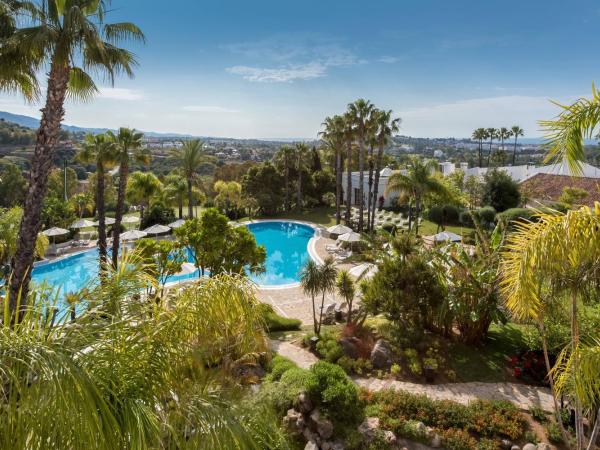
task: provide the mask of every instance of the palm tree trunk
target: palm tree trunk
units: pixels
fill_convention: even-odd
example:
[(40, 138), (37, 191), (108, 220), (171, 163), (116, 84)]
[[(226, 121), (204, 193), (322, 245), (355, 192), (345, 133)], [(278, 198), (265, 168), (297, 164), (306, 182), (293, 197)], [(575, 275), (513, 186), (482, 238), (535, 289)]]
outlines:
[[(577, 288), (573, 287), (571, 294), (571, 350), (573, 357), (573, 373), (575, 378), (572, 383), (576, 385), (579, 368), (579, 359), (578, 355), (579, 339), (579, 332), (577, 316)], [(582, 409), (580, 400), (575, 393), (575, 421), (576, 443), (576, 450), (582, 450), (583, 448), (584, 434)]]
[(517, 140), (517, 136), (515, 136), (514, 146), (513, 151), (512, 164), (514, 167), (516, 160), (516, 154)]
[(193, 211), (194, 213), (193, 204), (193, 192), (192, 177), (188, 176), (187, 180), (188, 194), (188, 218), (191, 219), (193, 218)]
[(352, 320), (351, 318), (352, 314), (353, 298), (348, 298), (347, 300), (346, 298), (348, 305), (348, 309), (346, 322), (348, 325), (351, 324)]
[(492, 150), (492, 146), (493, 142), (490, 138), (489, 149), (487, 160), (487, 167), (491, 166), (490, 165), (490, 161)]
[(180, 198), (178, 200), (178, 218), (181, 219), (183, 218), (183, 200), (184, 199)]
[(363, 228), (364, 199), (363, 197), (364, 195), (364, 149), (363, 138), (361, 135), (359, 142), (359, 159), (358, 163), (359, 175), (359, 215), (358, 232), (362, 232)]
[(322, 326), (323, 313), (325, 294), (325, 290), (323, 290), (322, 293), (322, 298), (320, 310), (319, 315), (318, 330), (317, 335), (321, 336), (320, 335), (321, 328)]
[[(297, 196), (297, 203), (296, 208), (299, 212), (300, 211), (302, 207), (302, 172), (301, 167), (299, 167), (298, 173), (298, 177)], [(300, 166), (300, 160), (299, 162), (299, 166)]]
[(102, 273), (106, 267), (107, 257), (107, 241), (105, 217), (105, 204), (104, 195), (105, 185), (103, 164), (100, 161), (97, 165), (97, 187), (96, 196), (97, 212), (99, 220), (98, 233), (99, 260), (100, 268), (100, 273)]
[(341, 148), (336, 148), (336, 224), (340, 224), (341, 220), (341, 206), (342, 198), (341, 200), (342, 190), (342, 181), (341, 152)]
[(285, 181), (284, 179), (285, 187), (285, 211), (289, 211), (290, 207), (289, 194), (289, 170), (287, 158), (284, 161), (285, 166), (284, 171)]
[(115, 222), (113, 229), (112, 263), (114, 268), (117, 268), (119, 250), (121, 225), (124, 211), (125, 198), (128, 174), (129, 170), (128, 163), (128, 155), (125, 155), (120, 164), (119, 173), (119, 182)]
[(46, 103), (43, 109), (39, 128), (36, 135), (36, 144), (29, 177), (29, 185), (24, 204), (24, 211), (20, 226), (16, 249), (12, 264), (12, 273), (8, 295), (9, 299), (9, 307), (13, 315), (21, 306), (27, 297), (31, 275), (36, 239), (41, 227), (41, 213), (42, 205), (47, 189), (47, 180), (51, 167), (61, 122), (64, 116), (64, 102), (69, 78), (70, 68), (53, 63), (49, 74)]
[(351, 165), (352, 157), (352, 144), (351, 140), (348, 140), (347, 145), (347, 159), (346, 163), (347, 167), (347, 178), (346, 201), (346, 216), (345, 218), (347, 226), (350, 223), (351, 217), (352, 183), (352, 169)]
[(408, 206), (409, 206), (408, 211), (408, 221), (409, 219), (408, 226), (408, 232), (410, 233), (412, 230), (412, 199), (409, 199)]
[(482, 159), (483, 156), (482, 151), (482, 147), (483, 143), (481, 138), (479, 141), (478, 157), (479, 163), (479, 167), (482, 167), (483, 162)]
[(378, 198), (378, 191), (380, 175), (383, 152), (384, 148), (383, 143), (380, 142), (378, 149), (376, 161), (375, 166), (373, 194), (373, 204), (372, 206), (373, 210), (371, 216), (371, 223), (370, 225), (371, 229), (374, 229), (374, 222), (375, 212), (377, 208)]
[(596, 441), (598, 437), (598, 435), (600, 431), (600, 407), (596, 413), (596, 417), (588, 445), (586, 450), (593, 450), (595, 447)]
[(315, 298), (314, 294), (311, 295), (312, 301), (313, 321), (314, 329), (314, 333), (318, 335), (318, 324), (317, 320), (315, 302)]
[(415, 235), (418, 236), (419, 228), (419, 221), (420, 213), (421, 201), (419, 196), (416, 196), (415, 201)]
[(368, 163), (369, 167), (368, 188), (367, 213), (367, 231), (372, 231), (371, 220), (371, 215), (372, 213), (371, 208), (373, 201), (372, 197), (373, 187), (373, 173), (374, 169), (373, 152), (373, 147), (371, 144), (369, 152), (369, 159)]

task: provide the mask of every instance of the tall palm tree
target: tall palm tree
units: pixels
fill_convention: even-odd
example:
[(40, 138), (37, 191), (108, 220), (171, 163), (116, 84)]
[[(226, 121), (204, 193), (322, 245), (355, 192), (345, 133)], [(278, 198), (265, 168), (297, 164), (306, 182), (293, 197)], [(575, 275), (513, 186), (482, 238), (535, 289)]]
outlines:
[(334, 290), (336, 285), (337, 271), (335, 267), (335, 262), (332, 257), (328, 257), (319, 267), (318, 272), (319, 290), (321, 293), (322, 297), (321, 301), (318, 328), (318, 334), (320, 335), (322, 325), (324, 306), (325, 298), (326, 294), (330, 293)]
[(336, 286), (338, 294), (345, 300), (348, 305), (348, 311), (346, 319), (346, 323), (350, 324), (352, 320), (352, 312), (353, 302), (355, 295), (355, 288), (354, 281), (347, 270), (342, 270), (337, 274)]
[(478, 141), (478, 166), (481, 167), (483, 166), (483, 142), (487, 135), (486, 130), (485, 128), (477, 128), (473, 133), (471, 138), (477, 141)]
[(378, 126), (377, 133), (377, 145), (378, 149), (375, 164), (374, 184), (373, 195), (373, 210), (371, 214), (371, 229), (374, 229), (375, 212), (377, 207), (380, 173), (382, 169), (382, 163), (385, 146), (388, 144), (393, 134), (398, 132), (401, 120), (400, 118), (392, 119), (392, 110), (385, 111), (379, 110), (376, 116), (376, 121)]
[(367, 231), (371, 231), (371, 219), (372, 205), (376, 203), (373, 199), (373, 187), (375, 163), (374, 149), (377, 144), (377, 132), (378, 126), (377, 121), (377, 117), (379, 110), (374, 109), (369, 118), (367, 126), (367, 135), (368, 153), (367, 162), (369, 171), (368, 174), (368, 183), (367, 206), (367, 222), (366, 227)]
[(85, 163), (92, 163), (96, 165), (96, 187), (95, 200), (98, 219), (98, 242), (101, 272), (105, 271), (105, 267), (107, 260), (107, 244), (105, 206), (105, 179), (106, 171), (115, 165), (118, 155), (117, 145), (114, 140), (105, 134), (94, 135), (88, 134), (85, 138), (82, 149), (78, 155), (78, 159)]
[(358, 194), (359, 198), (359, 215), (358, 230), (360, 233), (363, 229), (363, 223), (364, 219), (363, 215), (364, 211), (364, 167), (365, 143), (367, 136), (367, 128), (370, 116), (373, 111), (374, 107), (368, 100), (363, 99), (359, 99), (348, 105), (348, 111), (356, 131), (356, 137), (358, 144), (358, 152), (359, 190)]
[(512, 164), (514, 167), (516, 160), (516, 155), (517, 143), (518, 137), (523, 136), (524, 136), (524, 130), (517, 125), (513, 125), (510, 130), (511, 136), (515, 137), (514, 138), (514, 142), (512, 160)]
[(320, 273), (318, 264), (314, 260), (310, 259), (301, 270), (300, 277), (300, 283), (304, 294), (311, 297), (313, 317), (313, 329), (315, 334), (319, 335), (319, 320), (317, 315), (315, 299), (320, 291)]
[(116, 135), (109, 131), (109, 137), (116, 145), (117, 154), (116, 159), (119, 166), (119, 180), (115, 218), (115, 223), (113, 229), (112, 264), (116, 267), (119, 251), (121, 223), (124, 212), (124, 208), (130, 160), (140, 163), (147, 164), (150, 162), (151, 155), (148, 149), (144, 148), (142, 142), (143, 134), (132, 129), (121, 127)]
[(511, 131), (507, 128), (506, 127), (502, 127), (498, 130), (497, 137), (499, 138), (501, 142), (501, 146), (502, 150), (505, 150), (504, 142), (512, 136), (512, 135)]
[[(419, 225), (419, 220), (423, 198), (426, 194), (437, 194), (442, 195), (446, 193), (446, 188), (439, 180), (432, 176), (437, 166), (436, 162), (431, 160), (425, 161), (419, 158), (411, 158), (407, 168), (406, 175), (400, 172), (393, 174), (390, 178), (385, 193), (396, 192), (401, 196), (409, 199), (409, 205), (411, 205), (413, 200), (415, 204), (415, 234), (418, 235)], [(412, 221), (411, 207), (409, 210), (409, 229), (411, 229)]]
[(178, 218), (183, 219), (183, 207), (184, 201), (187, 195), (187, 183), (185, 179), (178, 174), (172, 173), (166, 177), (166, 181), (165, 190), (164, 189), (166, 203), (176, 205), (178, 209)]
[(326, 129), (320, 133), (327, 146), (334, 152), (335, 158), (336, 193), (336, 224), (341, 223), (341, 203), (343, 202), (342, 193), (342, 173), (343, 169), (342, 164), (342, 154), (344, 143), (344, 120), (342, 116), (336, 115), (335, 116), (326, 118), (322, 125)]
[[(580, 356), (581, 345), (578, 321), (578, 307), (587, 288), (586, 281), (595, 280), (600, 269), (600, 203), (596, 203), (593, 209), (586, 207), (569, 211), (563, 215), (552, 213), (539, 213), (536, 222), (519, 222), (515, 232), (509, 235), (502, 258), (501, 271), (502, 275), (501, 288), (506, 300), (507, 308), (518, 318), (524, 318), (539, 321), (544, 309), (544, 299), (540, 294), (542, 286), (552, 286), (554, 296), (564, 293), (570, 301), (571, 321), (571, 342), (568, 349), (570, 363), (568, 386), (578, 386), (581, 382), (582, 371)], [(581, 450), (584, 445), (583, 414), (582, 409), (585, 400), (577, 390), (568, 392), (575, 404), (576, 421), (577, 449)], [(595, 382), (597, 386), (600, 382), (600, 377), (596, 366), (595, 373)]]
[(355, 137), (355, 131), (353, 127), (353, 119), (347, 111), (343, 117), (344, 126), (343, 130), (344, 139), (346, 147), (346, 165), (347, 171), (346, 194), (346, 204), (345, 221), (347, 225), (350, 224), (351, 218), (352, 194), (352, 150)]
[(499, 131), (495, 128), (486, 128), (486, 139), (489, 139), (489, 150), (487, 160), (487, 165), (489, 168), (492, 151), (493, 140), (497, 138), (498, 136)]
[(194, 215), (194, 196), (193, 192), (194, 182), (197, 176), (198, 171), (201, 165), (205, 162), (206, 158), (203, 148), (203, 143), (197, 139), (193, 139), (184, 142), (181, 148), (175, 149), (171, 152), (173, 156), (177, 161), (180, 169), (184, 175), (187, 181), (188, 197), (188, 218), (192, 218)]
[(307, 158), (310, 154), (310, 150), (308, 146), (304, 143), (297, 143), (295, 146), (296, 168), (298, 176), (297, 185), (297, 192), (296, 209), (300, 211), (302, 208), (302, 174), (306, 167)]
[(283, 172), (284, 176), (284, 193), (285, 191), (284, 207), (286, 211), (289, 211), (291, 206), (290, 197), (290, 181), (289, 177), (292, 164), (294, 156), (294, 149), (287, 145), (283, 145), (274, 156), (274, 161), (277, 166), (280, 167)]
[[(39, 90), (39, 82), (35, 74), (48, 73), (46, 85), (47, 95), (36, 137), (36, 143), (30, 171), (29, 187), (24, 204), (25, 213), (20, 226), (19, 241), (12, 267), (13, 271), (10, 286), (11, 309), (15, 311), (17, 298), (26, 298), (30, 279), (34, 253), (35, 239), (41, 227), (41, 210), (61, 123), (64, 116), (64, 102), (67, 94), (75, 98), (90, 99), (98, 90), (90, 74), (102, 74), (113, 83), (115, 74), (123, 73), (133, 77), (133, 68), (137, 63), (134, 54), (116, 45), (125, 40), (144, 41), (144, 36), (140, 29), (132, 23), (118, 23), (110, 24), (105, 22), (107, 2), (95, 0), (42, 0), (38, 2), (10, 2), (16, 5), (26, 5), (8, 13), (12, 17), (19, 17), (25, 7), (28, 19), (23, 28), (13, 27), (9, 36), (3, 39), (0, 48), (1, 85), (5, 88), (27, 93)], [(20, 58), (14, 56), (17, 48)]]
[(144, 213), (145, 209), (150, 207), (151, 199), (161, 192), (162, 184), (158, 178), (153, 173), (136, 171), (132, 173), (129, 179), (127, 187), (127, 196), (134, 202), (141, 204), (140, 219), (142, 223), (144, 220)]

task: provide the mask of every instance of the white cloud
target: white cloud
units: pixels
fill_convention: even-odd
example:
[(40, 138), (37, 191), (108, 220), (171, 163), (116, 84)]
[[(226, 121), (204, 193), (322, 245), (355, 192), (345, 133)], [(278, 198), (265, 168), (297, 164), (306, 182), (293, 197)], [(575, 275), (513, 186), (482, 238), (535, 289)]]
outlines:
[(384, 56), (380, 58), (379, 57), (378, 62), (386, 64), (392, 64), (396, 63), (400, 61), (400, 58), (392, 56)]
[(248, 81), (257, 82), (292, 82), (296, 80), (307, 80), (321, 77), (325, 75), (326, 71), (326, 66), (317, 62), (307, 63), (309, 64), (272, 68), (267, 68), (244, 66), (236, 66), (225, 69), (230, 73), (241, 76)]
[(103, 87), (99, 87), (99, 91), (98, 98), (108, 99), (128, 101), (133, 101), (140, 100), (144, 97), (141, 91), (129, 89), (121, 88)]
[(239, 113), (239, 110), (216, 106), (191, 105), (182, 107), (183, 110), (189, 112), (212, 113)]
[[(469, 137), (474, 129), (480, 127), (508, 127), (517, 124), (524, 128), (527, 137), (538, 137), (542, 135), (538, 121), (544, 119), (552, 119), (560, 110), (545, 97), (515, 95), (507, 96), (461, 100), (454, 102), (405, 110), (399, 112), (402, 122), (401, 134), (428, 137), (436, 136), (441, 137)], [(562, 103), (570, 103), (575, 97), (557, 99)]]

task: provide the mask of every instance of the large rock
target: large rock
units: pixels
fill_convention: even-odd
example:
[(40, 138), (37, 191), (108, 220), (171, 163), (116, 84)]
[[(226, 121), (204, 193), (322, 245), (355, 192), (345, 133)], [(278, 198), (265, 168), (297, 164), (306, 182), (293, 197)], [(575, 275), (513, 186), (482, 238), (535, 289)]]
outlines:
[(265, 371), (260, 364), (252, 363), (235, 363), (232, 369), (232, 373), (234, 377), (238, 378), (245, 382), (250, 383), (256, 383), (265, 376)]
[(383, 434), (383, 439), (388, 445), (393, 446), (397, 444), (397, 438), (395, 434), (391, 431), (386, 430), (382, 432)]
[(502, 439), (500, 442), (500, 447), (504, 450), (510, 450), (513, 444), (510, 440), (506, 439)]
[(313, 441), (309, 441), (304, 448), (304, 450), (319, 450), (319, 448), (317, 444)]
[(440, 436), (436, 433), (433, 433), (433, 434), (430, 440), (430, 446), (434, 448), (440, 448), (442, 445)]
[(356, 343), (359, 341), (356, 337), (348, 337), (346, 338), (342, 338), (339, 343), (343, 350), (345, 355), (350, 358), (354, 359), (358, 359), (358, 351)]
[(371, 353), (370, 359), (372, 364), (374, 368), (378, 369), (382, 369), (391, 366), (392, 362), (392, 352), (388, 343), (388, 342), (380, 338), (376, 343)]
[(333, 425), (331, 421), (322, 417), (318, 409), (315, 409), (310, 415), (310, 419), (312, 423), (315, 430), (322, 439), (329, 439), (333, 434)]
[(362, 423), (358, 426), (358, 431), (364, 438), (365, 442), (370, 443), (374, 439), (377, 432), (380, 426), (380, 422), (379, 418), (375, 417), (366, 417)]
[(551, 450), (552, 447), (547, 443), (538, 443), (536, 448), (538, 449), (536, 450)]
[(307, 414), (311, 412), (314, 408), (312, 402), (309, 397), (307, 393), (303, 392), (301, 393), (300, 393), (297, 399), (297, 405), (300, 412)]
[(536, 444), (530, 443), (528, 443), (523, 446), (523, 450), (537, 450), (537, 448)]
[(513, 445), (510, 450), (521, 450), (521, 448), (517, 445)]
[(294, 409), (289, 409), (286, 414), (286, 415), (283, 419), (283, 423), (286, 428), (291, 432), (296, 433), (302, 433), (303, 429), (305, 425), (305, 422), (303, 414), (299, 412)]

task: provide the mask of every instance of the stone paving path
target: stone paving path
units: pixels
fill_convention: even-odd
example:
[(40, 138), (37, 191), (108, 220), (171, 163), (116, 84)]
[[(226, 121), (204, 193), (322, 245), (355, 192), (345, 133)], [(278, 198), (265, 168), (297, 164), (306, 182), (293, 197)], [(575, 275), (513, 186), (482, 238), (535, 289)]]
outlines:
[[(423, 394), (433, 399), (440, 400), (450, 400), (465, 404), (477, 399), (492, 400), (506, 400), (511, 402), (521, 409), (525, 410), (534, 405), (542, 408), (547, 411), (553, 411), (553, 402), (550, 390), (546, 388), (513, 383), (490, 383), (478, 382), (438, 384), (434, 385), (405, 382), (394, 380), (383, 380), (376, 378), (363, 378), (353, 377), (354, 382), (359, 386), (372, 391), (378, 391), (386, 389), (400, 390), (416, 394)], [(291, 360), (301, 368), (308, 369), (319, 360), (313, 354), (291, 343), (282, 341), (271, 341), (271, 346), (274, 351)]]

